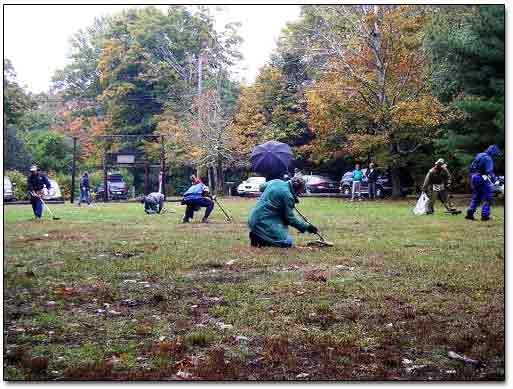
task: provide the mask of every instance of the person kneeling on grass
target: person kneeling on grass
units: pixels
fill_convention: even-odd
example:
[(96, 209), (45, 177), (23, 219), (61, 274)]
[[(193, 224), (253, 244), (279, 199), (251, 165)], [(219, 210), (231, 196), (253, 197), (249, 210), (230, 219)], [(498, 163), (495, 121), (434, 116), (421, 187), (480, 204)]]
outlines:
[(183, 195), (182, 205), (186, 205), (186, 209), (184, 217), (182, 221), (184, 223), (188, 223), (193, 218), (194, 212), (199, 210), (202, 206), (206, 208), (202, 223), (208, 223), (208, 218), (214, 207), (214, 203), (208, 187), (202, 183), (200, 179), (193, 175), (191, 178), (192, 185)]
[(299, 202), (297, 196), (305, 191), (305, 182), (303, 178), (299, 177), (293, 177), (290, 181), (286, 181), (279, 179), (275, 179), (267, 182), (260, 187), (260, 191), (263, 192), (256, 205), (251, 212), (249, 218), (248, 223), (250, 230), (249, 236), (251, 242), (251, 246), (258, 247), (268, 246), (285, 247), (291, 247), (293, 244), (293, 239), (288, 233), (288, 225), (292, 226), (302, 232), (307, 231), (314, 234), (319, 230), (311, 224), (299, 220), (294, 213), (295, 203)]
[(156, 192), (152, 192), (143, 198), (144, 208), (146, 214), (156, 214), (156, 213), (160, 214), (163, 208), (164, 199), (164, 195), (162, 193)]

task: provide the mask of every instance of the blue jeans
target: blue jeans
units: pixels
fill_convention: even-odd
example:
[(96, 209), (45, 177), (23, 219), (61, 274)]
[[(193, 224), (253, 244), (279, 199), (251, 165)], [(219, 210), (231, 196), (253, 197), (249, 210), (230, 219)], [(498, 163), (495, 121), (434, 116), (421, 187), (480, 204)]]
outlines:
[(89, 188), (80, 188), (80, 193), (79, 204), (82, 202), (87, 202), (89, 205), (90, 203)]
[(478, 206), (482, 203), (481, 210), (481, 217), (489, 217), (490, 213), (490, 204), (492, 197), (492, 189), (490, 181), (483, 179), (482, 175), (478, 173), (475, 173), (470, 176), (470, 181), (472, 192), (472, 197), (467, 211), (467, 215), (473, 216)]
[(186, 205), (186, 209), (185, 213), (184, 220), (188, 220), (193, 218), (194, 212), (198, 210), (202, 207), (206, 208), (205, 212), (204, 219), (208, 218), (214, 207), (214, 202), (210, 199), (206, 197), (194, 199), (189, 200), (185, 200), (183, 203)]
[(369, 199), (374, 199), (376, 195), (376, 183), (374, 182), (368, 182), (368, 191)]
[(42, 201), (38, 197), (32, 196), (30, 200), (34, 214), (36, 218), (41, 218), (43, 209), (43, 205)]

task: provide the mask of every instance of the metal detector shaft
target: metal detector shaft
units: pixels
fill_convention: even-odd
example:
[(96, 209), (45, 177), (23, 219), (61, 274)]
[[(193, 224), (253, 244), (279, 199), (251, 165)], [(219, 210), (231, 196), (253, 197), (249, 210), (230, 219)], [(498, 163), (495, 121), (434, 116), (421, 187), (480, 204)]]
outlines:
[(217, 198), (213, 198), (215, 202), (219, 207), (222, 211), (226, 218), (231, 221), (232, 219), (225, 211), (218, 201), (217, 202)]
[(39, 197), (39, 198), (43, 204), (54, 220), (59, 220), (59, 218), (55, 216), (51, 210), (42, 198), (38, 196), (33, 192), (30, 193), (35, 197)]
[[(296, 211), (307, 223), (312, 224), (295, 206), (294, 208)], [(320, 241), (325, 241), (325, 240), (322, 235), (318, 232), (314, 233), (322, 240)]]

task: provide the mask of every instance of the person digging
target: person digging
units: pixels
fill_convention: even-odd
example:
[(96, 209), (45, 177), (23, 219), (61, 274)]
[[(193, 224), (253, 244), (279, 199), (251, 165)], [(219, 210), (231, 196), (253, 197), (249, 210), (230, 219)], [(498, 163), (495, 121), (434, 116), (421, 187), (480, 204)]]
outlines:
[(260, 187), (260, 191), (263, 192), (255, 206), (251, 212), (248, 221), (250, 231), (249, 235), (251, 246), (256, 247), (274, 246), (275, 247), (292, 247), (293, 243), (293, 239), (288, 233), (288, 225), (292, 226), (302, 233), (307, 231), (313, 234), (318, 233), (318, 229), (313, 225), (299, 220), (294, 213), (295, 204), (299, 201), (297, 196), (305, 191), (305, 182), (303, 178), (297, 176), (288, 181), (276, 179), (267, 182)]
[(439, 199), (445, 207), (448, 213), (455, 214), (462, 213), (451, 205), (448, 190), (450, 187), (452, 179), (451, 175), (446, 165), (444, 160), (440, 158), (435, 162), (434, 167), (430, 169), (425, 178), (422, 189), (427, 195), (429, 199), (426, 214), (434, 214), (434, 205), (437, 199)]
[(162, 193), (156, 192), (152, 192), (143, 198), (142, 202), (144, 203), (144, 209), (146, 214), (160, 214), (163, 208), (164, 200), (164, 196)]

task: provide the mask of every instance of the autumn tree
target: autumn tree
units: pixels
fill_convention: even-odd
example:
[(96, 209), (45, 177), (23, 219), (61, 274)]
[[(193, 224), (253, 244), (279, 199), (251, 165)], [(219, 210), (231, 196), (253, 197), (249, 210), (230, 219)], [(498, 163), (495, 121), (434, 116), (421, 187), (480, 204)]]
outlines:
[(314, 146), (318, 157), (331, 158), (345, 152), (360, 160), (375, 159), (391, 168), (393, 183), (393, 196), (400, 195), (399, 169), (415, 158), (420, 148), (430, 143), (444, 121), (447, 113), (437, 99), (431, 95), (428, 86), (429, 77), (423, 45), (425, 24), (430, 15), (426, 9), (412, 6), (391, 6), (368, 5), (364, 6), (314, 6), (307, 8), (314, 25), (307, 33), (312, 43), (312, 52), (323, 56), (323, 72), (307, 93), (309, 115), (309, 123), (316, 135)]

